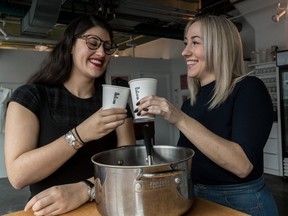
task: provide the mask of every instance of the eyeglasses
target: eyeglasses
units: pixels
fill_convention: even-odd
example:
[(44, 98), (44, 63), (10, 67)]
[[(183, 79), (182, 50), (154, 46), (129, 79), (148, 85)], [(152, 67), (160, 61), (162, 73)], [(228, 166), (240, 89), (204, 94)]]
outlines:
[(86, 41), (86, 44), (89, 49), (94, 50), (98, 49), (103, 43), (103, 46), (105, 54), (110, 55), (111, 55), (116, 51), (118, 47), (116, 43), (109, 41), (104, 41), (99, 37), (95, 35), (82, 35), (76, 38), (82, 39)]

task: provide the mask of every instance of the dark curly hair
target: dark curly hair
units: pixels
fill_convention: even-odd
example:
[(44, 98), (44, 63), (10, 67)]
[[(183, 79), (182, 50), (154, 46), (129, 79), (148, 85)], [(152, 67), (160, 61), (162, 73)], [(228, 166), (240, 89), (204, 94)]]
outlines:
[[(73, 45), (75, 41), (75, 36), (83, 34), (84, 32), (93, 27), (100, 27), (106, 30), (109, 34), (111, 41), (113, 41), (113, 31), (110, 25), (106, 21), (105, 19), (97, 15), (86, 15), (80, 17), (75, 20), (67, 27), (65, 31), (62, 39), (58, 42), (53, 50), (44, 60), (41, 64), (40, 69), (35, 73), (28, 79), (27, 83), (44, 84), (50, 86), (54, 86), (62, 84), (69, 79), (72, 67), (73, 62), (71, 52)], [(99, 85), (105, 83), (105, 78), (106, 70), (99, 78), (95, 79), (95, 87), (99, 87)]]

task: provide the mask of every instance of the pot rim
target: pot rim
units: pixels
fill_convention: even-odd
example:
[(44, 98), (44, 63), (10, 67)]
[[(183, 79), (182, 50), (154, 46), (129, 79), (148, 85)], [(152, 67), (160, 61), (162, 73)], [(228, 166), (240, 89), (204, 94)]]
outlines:
[(143, 145), (126, 145), (128, 146), (123, 146), (108, 150), (97, 153), (91, 157), (91, 160), (94, 165), (97, 165), (109, 168), (115, 168), (120, 169), (118, 168), (125, 169), (131, 169), (157, 167), (166, 166), (168, 165), (181, 163), (190, 159), (192, 159), (195, 154), (195, 152), (193, 149), (185, 147), (179, 146), (158, 145), (153, 145), (153, 148), (159, 148), (178, 149), (182, 149), (190, 152), (192, 154), (191, 155), (183, 159), (171, 162), (163, 163), (159, 164), (145, 165), (129, 166), (123, 165), (111, 165), (98, 162), (94, 161), (94, 158), (104, 154), (108, 154), (106, 153), (111, 152), (119, 151), (120, 149), (137, 148), (145, 148), (145, 146)]

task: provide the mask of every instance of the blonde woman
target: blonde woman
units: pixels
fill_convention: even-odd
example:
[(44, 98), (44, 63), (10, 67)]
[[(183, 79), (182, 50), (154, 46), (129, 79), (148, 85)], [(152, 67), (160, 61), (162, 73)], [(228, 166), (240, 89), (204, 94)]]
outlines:
[(275, 202), (263, 179), (263, 149), (269, 135), (273, 121), (273, 111), (271, 99), (265, 86), (260, 79), (247, 75), (244, 70), (241, 38), (234, 24), (224, 17), (210, 16), (196, 18), (187, 24), (184, 39), (185, 47), (181, 55), (186, 59), (189, 90), (191, 98), (183, 103), (181, 111), (165, 99), (154, 96), (147, 97), (139, 101), (140, 107), (135, 111), (139, 116), (148, 113), (161, 116), (180, 130), (178, 145), (194, 149), (196, 154), (193, 159), (192, 174), (195, 195), (205, 198), (241, 211), (254, 216), (277, 216), (278, 214)]

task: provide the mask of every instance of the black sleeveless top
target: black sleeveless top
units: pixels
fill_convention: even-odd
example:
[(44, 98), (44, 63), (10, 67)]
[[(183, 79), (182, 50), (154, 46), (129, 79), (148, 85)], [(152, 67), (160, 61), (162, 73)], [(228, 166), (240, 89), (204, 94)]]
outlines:
[[(23, 85), (14, 91), (10, 101), (14, 101), (22, 105), (33, 112), (38, 117), (40, 124), (40, 130), (39, 134), (38, 147), (43, 146), (57, 139), (62, 136), (70, 130), (79, 124), (102, 107), (102, 89), (97, 90), (94, 96), (88, 99), (81, 99), (71, 94), (63, 85), (55, 87), (50, 87), (38, 85)], [(116, 132), (114, 131), (98, 140), (92, 141), (79, 149), (75, 155), (73, 156), (57, 170), (51, 175), (39, 182), (30, 185), (31, 197), (44, 190), (52, 186), (77, 182), (81, 180), (89, 178), (93, 176), (93, 164), (91, 161), (91, 157), (95, 154), (102, 151), (111, 149), (117, 147), (117, 141)], [(128, 106), (128, 117), (133, 116)]]

